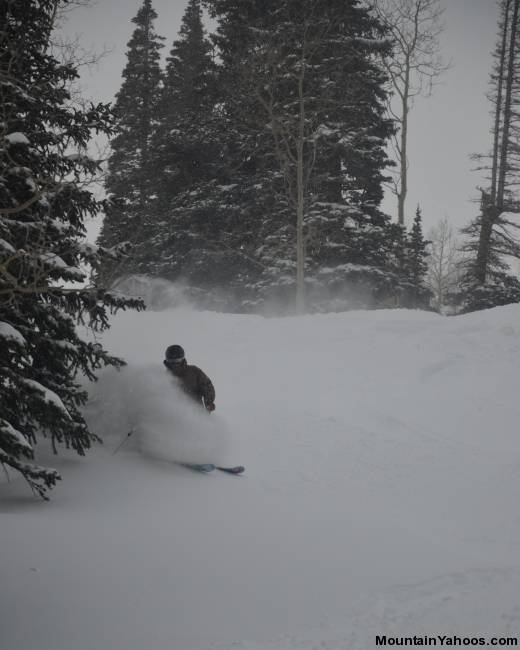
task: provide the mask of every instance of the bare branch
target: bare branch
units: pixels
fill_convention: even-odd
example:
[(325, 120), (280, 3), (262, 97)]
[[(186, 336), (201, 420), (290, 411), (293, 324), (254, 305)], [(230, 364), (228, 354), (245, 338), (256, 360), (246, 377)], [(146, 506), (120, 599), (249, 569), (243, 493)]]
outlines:
[(386, 59), (385, 64), (394, 98), (389, 100), (388, 109), (389, 115), (397, 122), (399, 129), (399, 139), (394, 147), (398, 165), (394, 186), (398, 201), (398, 222), (404, 226), (405, 214), (405, 205), (408, 188), (408, 162), (407, 151), (408, 129), (408, 116), (416, 96), (430, 96), (436, 81), (451, 65), (445, 63), (440, 54), (440, 36), (444, 30), (443, 15), (444, 11), (440, 5), (440, 0), (374, 0), (374, 11), (382, 23), (387, 29), (394, 44), (392, 54)]
[(440, 313), (445, 305), (446, 295), (459, 283), (462, 257), (458, 243), (448, 217), (444, 217), (427, 235), (430, 242), (427, 274), (426, 281), (434, 296), (435, 307)]

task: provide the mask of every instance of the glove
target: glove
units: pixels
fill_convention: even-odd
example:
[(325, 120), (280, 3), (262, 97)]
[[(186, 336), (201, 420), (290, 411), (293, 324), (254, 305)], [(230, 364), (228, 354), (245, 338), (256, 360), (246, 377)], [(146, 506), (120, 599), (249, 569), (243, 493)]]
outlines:
[(214, 403), (209, 403), (205, 405), (205, 406), (208, 412), (213, 412), (215, 410), (215, 406)]

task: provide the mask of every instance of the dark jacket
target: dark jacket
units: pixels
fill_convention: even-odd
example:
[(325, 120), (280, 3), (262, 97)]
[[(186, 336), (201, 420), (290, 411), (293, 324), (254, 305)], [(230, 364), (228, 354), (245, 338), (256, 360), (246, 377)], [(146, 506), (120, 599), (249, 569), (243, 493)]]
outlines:
[(184, 390), (185, 393), (199, 403), (203, 400), (206, 407), (214, 405), (215, 397), (215, 390), (211, 381), (201, 369), (193, 365), (188, 365), (185, 361), (180, 364), (173, 364), (167, 361), (164, 361), (165, 366), (171, 371), (174, 376), (178, 378), (180, 387)]

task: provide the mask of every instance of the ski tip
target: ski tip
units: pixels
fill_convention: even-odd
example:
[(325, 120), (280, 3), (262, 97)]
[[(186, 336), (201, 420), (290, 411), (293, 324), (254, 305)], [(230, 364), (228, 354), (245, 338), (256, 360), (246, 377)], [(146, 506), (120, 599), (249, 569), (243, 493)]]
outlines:
[(219, 470), (230, 474), (239, 475), (245, 472), (245, 466), (236, 466), (234, 467), (217, 467)]

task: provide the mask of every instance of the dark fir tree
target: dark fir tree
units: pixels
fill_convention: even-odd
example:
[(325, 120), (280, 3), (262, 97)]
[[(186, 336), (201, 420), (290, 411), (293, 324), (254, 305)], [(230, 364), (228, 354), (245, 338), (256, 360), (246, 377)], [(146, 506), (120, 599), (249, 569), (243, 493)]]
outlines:
[(124, 361), (110, 356), (102, 347), (83, 340), (76, 329), (78, 322), (102, 329), (108, 327), (108, 310), (140, 305), (113, 295), (96, 286), (78, 289), (66, 288), (74, 283), (85, 285), (85, 264), (98, 265), (101, 256), (118, 257), (118, 250), (99, 249), (84, 243), (84, 220), (99, 213), (101, 205), (83, 180), (99, 171), (99, 164), (84, 153), (92, 133), (111, 134), (112, 116), (108, 106), (101, 104), (80, 109), (72, 103), (67, 89), (78, 74), (73, 66), (60, 64), (49, 52), (48, 43), (53, 26), (56, 0), (27, 0), (23, 2), (0, 2), (0, 23), (2, 27), (0, 60), (0, 245), (0, 463), (20, 472), (35, 491), (45, 498), (45, 493), (59, 478), (57, 471), (36, 465), (34, 453), (38, 435), (49, 437), (55, 450), (62, 444), (82, 455), (96, 437), (89, 431), (78, 407), (87, 399), (76, 378), (78, 372), (92, 379), (95, 370), (106, 365), (120, 366)]
[(470, 311), (520, 301), (520, 282), (509, 270), (508, 258), (520, 258), (520, 248), (517, 237), (519, 225), (516, 214), (520, 211), (520, 204), (516, 188), (520, 179), (520, 149), (517, 144), (520, 133), (520, 84), (518, 74), (520, 51), (520, 0), (499, 0), (499, 31), (491, 82), (490, 98), (493, 108), (492, 145), (490, 155), (477, 157), (484, 160), (484, 167), (489, 170), (489, 187), (481, 191), (480, 214), (463, 232), (469, 237), (463, 249), (469, 253), (467, 270), (463, 279), (461, 297), (463, 311)]
[(427, 261), (428, 255), (427, 247), (429, 242), (423, 238), (422, 221), (421, 207), (417, 206), (416, 212), (413, 224), (405, 240), (403, 264), (403, 288), (402, 292), (403, 298), (401, 302), (402, 306), (413, 308), (424, 308), (428, 307), (431, 294), (430, 290), (426, 287), (426, 276), (428, 269)]
[(243, 243), (259, 263), (247, 283), (256, 302), (277, 296), (286, 302), (295, 292), (301, 310), (306, 289), (315, 305), (324, 291), (346, 306), (354, 295), (369, 302), (384, 285), (392, 285), (391, 275), (385, 274), (389, 251), (389, 222), (379, 209), (382, 193), (383, 170), (388, 163), (384, 147), (393, 127), (385, 117), (385, 77), (378, 62), (388, 47), (380, 25), (357, 0), (329, 2), (315, 0), (251, 3), (234, 0), (212, 0), (207, 3), (220, 24), (215, 39), (222, 62), (221, 81), (226, 91), (223, 109), (235, 146), (229, 153), (234, 156), (226, 186), (240, 190), (224, 196), (225, 205), (239, 216), (238, 229), (256, 236)]
[(212, 46), (204, 31), (200, 0), (190, 0), (182, 21), (178, 39), (174, 41), (167, 63), (158, 114), (158, 121), (153, 140), (156, 192), (161, 206), (168, 206), (171, 200), (200, 181), (202, 174), (208, 175), (206, 169), (216, 156), (208, 139), (207, 126), (213, 112), (216, 100), (216, 69), (212, 57)]
[(153, 238), (154, 264), (150, 270), (153, 274), (173, 279), (181, 277), (191, 283), (197, 282), (195, 276), (202, 274), (207, 280), (209, 276), (204, 258), (211, 254), (213, 236), (205, 218), (194, 213), (193, 209), (199, 186), (214, 180), (220, 174), (222, 134), (215, 122), (217, 111), (217, 71), (212, 55), (213, 48), (204, 30), (200, 0), (190, 0), (184, 15), (178, 37), (174, 42), (168, 57), (159, 109), (159, 120), (153, 139), (157, 210), (160, 219)]
[(110, 200), (98, 242), (109, 247), (126, 240), (133, 244), (133, 254), (124, 264), (116, 266), (110, 265), (104, 269), (104, 277), (114, 279), (118, 275), (146, 271), (149, 261), (150, 251), (149, 240), (153, 233), (154, 223), (152, 204), (155, 189), (151, 139), (156, 125), (161, 85), (160, 54), (163, 39), (155, 34), (154, 23), (157, 16), (150, 0), (145, 1), (132, 21), (136, 27), (128, 44), (127, 64), (123, 72), (123, 83), (117, 95), (114, 109), (116, 117), (116, 134), (111, 143), (112, 153), (109, 160), (109, 167), (105, 185)]

